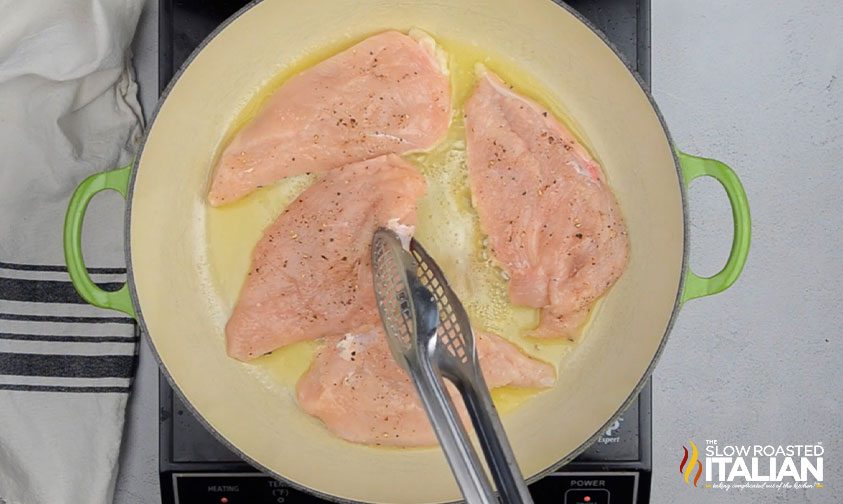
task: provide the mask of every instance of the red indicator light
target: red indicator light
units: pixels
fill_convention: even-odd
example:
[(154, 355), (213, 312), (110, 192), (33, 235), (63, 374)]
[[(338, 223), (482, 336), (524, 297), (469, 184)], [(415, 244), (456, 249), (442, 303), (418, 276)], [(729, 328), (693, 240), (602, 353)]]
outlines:
[(227, 497), (221, 497), (220, 499), (220, 503), (223, 504), (228, 504), (229, 500)]
[(587, 503), (591, 501), (591, 500), (590, 496), (585, 496), (583, 500)]

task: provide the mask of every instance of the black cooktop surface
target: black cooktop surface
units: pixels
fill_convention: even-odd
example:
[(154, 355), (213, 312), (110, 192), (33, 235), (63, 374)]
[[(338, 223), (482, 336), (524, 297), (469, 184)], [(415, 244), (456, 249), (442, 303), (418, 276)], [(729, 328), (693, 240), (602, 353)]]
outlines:
[[(188, 504), (198, 503), (247, 504), (317, 502), (324, 501), (297, 491), (256, 471), (214, 437), (191, 413), (162, 376), (160, 390), (160, 464), (163, 503)], [(597, 442), (569, 464), (530, 486), (536, 502), (614, 504), (649, 502), (651, 459), (651, 386), (649, 382), (635, 402), (598, 438)], [(160, 0), (159, 49), (159, 80), (162, 91), (196, 47), (221, 23), (249, 2), (234, 0)], [(650, 77), (649, 22), (649, 0), (575, 0), (567, 2), (606, 35), (629, 65), (648, 82)]]

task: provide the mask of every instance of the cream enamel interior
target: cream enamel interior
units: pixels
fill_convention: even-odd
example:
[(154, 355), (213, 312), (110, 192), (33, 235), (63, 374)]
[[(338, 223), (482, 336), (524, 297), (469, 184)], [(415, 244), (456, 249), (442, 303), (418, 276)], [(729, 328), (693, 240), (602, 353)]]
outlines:
[(131, 206), (130, 249), (133, 282), (146, 329), (162, 363), (186, 399), (219, 434), (261, 466), (293, 482), (339, 498), (384, 503), (454, 501), (461, 497), (439, 450), (401, 450), (364, 447), (340, 441), (296, 407), (292, 390), (272, 384), (225, 354), (223, 329), (227, 317), (210, 280), (204, 240), (205, 197), (214, 156), (231, 122), (258, 89), (289, 64), (318, 49), (386, 29), (421, 28), (432, 34), (477, 45), (518, 63), (553, 93), (553, 98), (570, 113), (602, 163), (628, 223), (633, 250), (627, 271), (604, 299), (582, 342), (565, 361), (556, 386), (503, 417), (522, 470), (528, 477), (541, 472), (576, 450), (615, 414), (645, 374), (655, 356), (669, 324), (681, 276), (684, 241), (682, 197), (669, 141), (651, 104), (623, 63), (591, 30), (570, 13), (547, 0), (462, 0), (458, 2), (414, 0), (310, 0), (306, 2), (267, 0), (250, 9), (220, 32), (194, 59), (162, 104), (145, 144), (134, 183)]

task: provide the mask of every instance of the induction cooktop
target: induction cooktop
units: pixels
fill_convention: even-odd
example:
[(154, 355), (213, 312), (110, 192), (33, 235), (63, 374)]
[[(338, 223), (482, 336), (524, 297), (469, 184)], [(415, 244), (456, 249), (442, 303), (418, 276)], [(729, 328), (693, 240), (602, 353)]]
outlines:
[[(160, 381), (160, 478), (163, 504), (249, 504), (318, 503), (326, 501), (295, 489), (255, 469), (229, 450), (195, 418), (162, 374)], [(532, 484), (530, 488), (536, 503), (591, 504), (641, 504), (649, 502), (651, 478), (651, 385), (649, 381), (638, 397), (621, 416), (604, 431), (594, 444), (569, 464)], [(160, 0), (159, 47), (159, 83), (162, 91), (191, 53), (214, 29), (249, 2), (233, 0)], [(650, 0), (573, 0), (568, 3), (605, 34), (630, 66), (649, 83), (650, 71)], [(564, 428), (564, 419), (560, 414), (559, 429)]]

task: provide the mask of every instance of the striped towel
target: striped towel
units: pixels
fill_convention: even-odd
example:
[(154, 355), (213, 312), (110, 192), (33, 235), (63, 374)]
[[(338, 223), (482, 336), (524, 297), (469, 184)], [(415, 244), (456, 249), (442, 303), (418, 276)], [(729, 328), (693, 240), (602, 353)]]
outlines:
[[(128, 393), (133, 370), (135, 350), (138, 339), (135, 333), (133, 319), (88, 305), (80, 297), (70, 283), (65, 267), (0, 262), (0, 386), (0, 390), (50, 392)], [(106, 289), (117, 289), (125, 280), (125, 268), (92, 268), (92, 278)]]
[[(141, 112), (128, 52), (143, 0), (40, 0), (5, 4), (9, 12), (0, 31), (0, 504), (103, 504), (112, 502), (126, 405), (134, 371), (138, 340), (133, 320), (121, 314), (88, 306), (73, 289), (63, 262), (61, 229), (69, 198), (78, 183), (92, 173), (114, 168), (131, 160), (142, 134)], [(89, 208), (83, 233), (86, 242), (84, 250), (94, 281), (112, 290), (125, 282), (122, 234), (124, 203), (116, 193), (98, 195)]]

